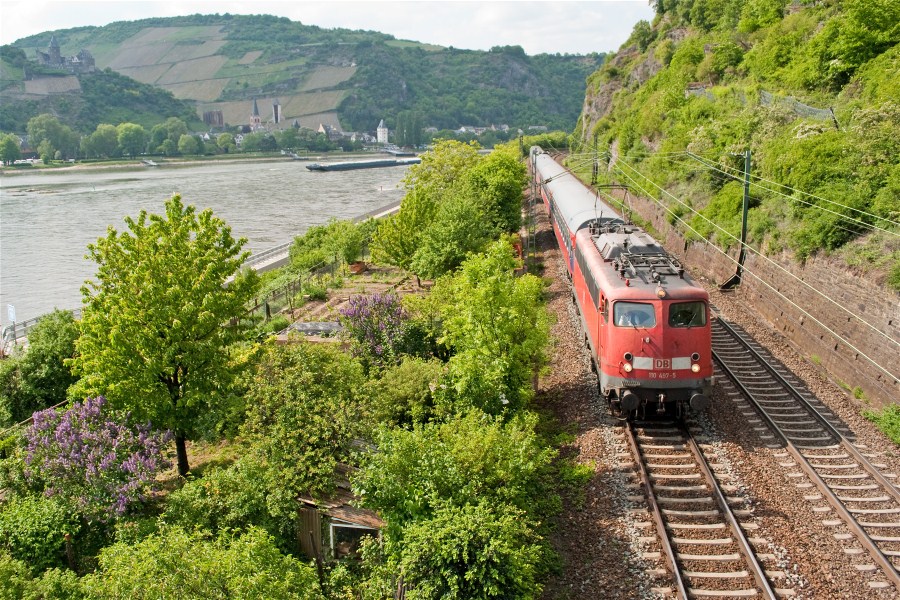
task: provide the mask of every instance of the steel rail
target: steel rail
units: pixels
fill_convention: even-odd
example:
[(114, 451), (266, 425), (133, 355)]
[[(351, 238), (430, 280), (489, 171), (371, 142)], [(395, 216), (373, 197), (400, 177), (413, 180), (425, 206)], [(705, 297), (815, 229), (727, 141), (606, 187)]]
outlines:
[(755, 350), (746, 341), (736, 330), (719, 317), (718, 324), (744, 347), (754, 355), (765, 370), (811, 413), (812, 417), (821, 424), (824, 429), (833, 436), (844, 449), (867, 470), (879, 484), (900, 504), (900, 492), (895, 485), (887, 480), (881, 473), (826, 417), (807, 401), (799, 391), (779, 373)]
[[(717, 352), (713, 351), (713, 356), (718, 362), (723, 370), (756, 408), (761, 418), (765, 420), (770, 429), (782, 439), (785, 447), (795, 460), (798, 465), (815, 485), (838, 514), (845, 524), (854, 534), (896, 588), (900, 590), (900, 574), (897, 569), (847, 509), (837, 496), (813, 468), (799, 450), (756, 400), (752, 392), (746, 388), (734, 372), (730, 369)], [(731, 328), (725, 327), (726, 331), (739, 338)], [(757, 353), (745, 343), (748, 350), (758, 357)], [(724, 324), (722, 320), (718, 318), (719, 323)], [(843, 435), (838, 438), (843, 440)]]
[(668, 565), (673, 574), (676, 589), (679, 596), (682, 600), (689, 600), (689, 596), (681, 572), (677, 564), (674, 550), (671, 543), (653, 487), (637, 442), (633, 422), (628, 422), (626, 429), (626, 437), (636, 460), (641, 478), (646, 491), (652, 514)]
[(683, 430), (687, 438), (689, 446), (699, 467), (711, 488), (713, 497), (718, 505), (736, 538), (736, 542), (747, 563), (751, 568), (751, 574), (764, 595), (771, 600), (776, 600), (778, 596), (766, 578), (765, 570), (759, 562), (746, 536), (740, 526), (708, 464), (695, 439), (685, 427)]

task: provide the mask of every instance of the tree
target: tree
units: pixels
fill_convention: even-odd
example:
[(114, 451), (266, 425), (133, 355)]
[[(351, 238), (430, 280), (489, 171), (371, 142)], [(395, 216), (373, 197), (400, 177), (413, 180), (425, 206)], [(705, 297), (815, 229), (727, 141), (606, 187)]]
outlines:
[(289, 518), (296, 518), (296, 496), (301, 493), (319, 495), (333, 490), (337, 463), (349, 461), (353, 439), (368, 433), (359, 391), (365, 380), (361, 365), (339, 349), (323, 345), (302, 343), (287, 345), (268, 345), (254, 373), (247, 396), (248, 417), (243, 431), (272, 472), (268, 493), (270, 512)]
[(124, 154), (133, 157), (143, 152), (146, 145), (147, 135), (143, 127), (137, 124), (131, 123), (122, 123), (117, 126), (118, 144)]
[(470, 184), (488, 221), (500, 231), (517, 232), (521, 223), (522, 201), (522, 189), (526, 183), (527, 175), (525, 165), (516, 158), (516, 144), (510, 144), (495, 150), (476, 164), (468, 171), (466, 179)]
[(98, 264), (97, 281), (88, 281), (82, 288), (84, 307), (74, 367), (84, 377), (75, 387), (75, 393), (86, 396), (105, 395), (113, 407), (130, 409), (139, 420), (150, 419), (156, 426), (174, 431), (180, 475), (186, 475), (189, 469), (185, 441), (196, 433), (197, 417), (226, 396), (237, 368), (229, 358), (229, 344), (239, 336), (238, 328), (225, 325), (240, 316), (259, 283), (254, 271), (238, 274), (238, 269), (250, 253), (242, 250), (246, 240), (232, 238), (231, 229), (208, 209), (198, 214), (193, 206), (185, 206), (178, 194), (165, 203), (165, 215), (149, 215), (143, 210), (137, 219), (125, 218), (129, 231), (121, 234), (110, 226), (107, 236), (88, 246), (89, 257)]
[(167, 138), (174, 142), (178, 143), (183, 135), (187, 135), (189, 131), (185, 122), (176, 117), (170, 117), (162, 124), (165, 129), (167, 134)]
[(422, 234), (410, 264), (412, 271), (428, 279), (434, 279), (457, 268), (469, 255), (482, 251), (489, 241), (496, 235), (497, 231), (481, 209), (479, 199), (463, 187), (459, 192), (451, 192), (447, 194), (448, 198), (441, 203), (435, 217)]
[(218, 148), (227, 153), (233, 152), (236, 146), (234, 136), (229, 133), (225, 132), (220, 134), (216, 139), (216, 143)]
[(29, 119), (26, 127), (29, 138), (29, 144), (34, 148), (40, 148), (43, 144), (43, 150), (38, 149), (41, 155), (48, 154), (51, 158), (58, 149), (64, 157), (74, 156), (76, 150), (79, 146), (79, 137), (71, 128), (63, 124), (53, 115), (45, 113)]
[(178, 151), (184, 155), (194, 155), (198, 153), (199, 147), (198, 141), (195, 137), (188, 134), (182, 134), (178, 141)]
[(111, 157), (116, 154), (119, 145), (117, 128), (109, 124), (99, 124), (96, 129), (91, 135), (89, 139), (89, 144), (92, 154), (99, 156)]
[(21, 159), (21, 153), (19, 141), (19, 138), (13, 134), (6, 134), (0, 137), (0, 163), (7, 165), (11, 165), (15, 161)]
[(437, 393), (437, 403), (443, 411), (464, 412), (471, 406), (477, 406), (491, 415), (521, 408), (532, 395), (531, 379), (543, 361), (549, 334), (549, 326), (542, 299), (542, 281), (529, 273), (518, 278), (514, 272), (517, 262), (509, 239), (502, 239), (490, 245), (484, 254), (470, 257), (454, 276), (438, 279), (428, 300), (435, 306), (443, 327), (441, 341), (455, 351), (448, 364), (446, 386)]
[[(79, 335), (78, 326), (70, 312), (56, 310), (40, 319), (29, 333), (29, 344), (24, 354), (7, 359), (4, 363), (3, 375), (0, 375), (0, 402), (5, 408), (14, 423), (28, 418), (34, 412), (62, 402), (66, 399), (67, 390), (77, 379), (63, 363), (75, 355), (75, 342)], [(14, 368), (14, 373), (6, 371)]]
[(183, 597), (188, 598), (232, 598), (238, 600), (265, 598), (276, 600), (323, 600), (314, 568), (280, 552), (269, 536), (255, 527), (238, 538), (224, 534), (216, 539), (208, 539), (202, 532), (190, 533), (176, 527), (168, 527), (132, 545), (120, 542), (105, 548), (100, 552), (100, 570), (82, 580), (94, 598), (130, 598), (136, 600)]

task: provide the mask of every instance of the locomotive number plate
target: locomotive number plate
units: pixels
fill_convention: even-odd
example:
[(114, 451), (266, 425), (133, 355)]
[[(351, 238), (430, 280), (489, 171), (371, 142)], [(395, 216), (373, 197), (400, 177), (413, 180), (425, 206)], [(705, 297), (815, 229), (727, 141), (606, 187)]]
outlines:
[(648, 379), (657, 379), (661, 380), (676, 379), (677, 377), (677, 371), (662, 371), (660, 372), (652, 371), (648, 373)]

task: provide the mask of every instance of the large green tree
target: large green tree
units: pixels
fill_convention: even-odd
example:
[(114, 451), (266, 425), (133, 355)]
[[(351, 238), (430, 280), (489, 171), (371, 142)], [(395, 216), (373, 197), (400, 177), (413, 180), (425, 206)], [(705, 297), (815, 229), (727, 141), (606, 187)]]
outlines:
[(531, 380), (537, 369), (543, 364), (549, 332), (549, 324), (542, 297), (543, 284), (540, 279), (530, 274), (515, 276), (517, 261), (510, 240), (502, 239), (491, 244), (483, 254), (473, 256), (464, 262), (456, 274), (438, 280), (428, 301), (442, 324), (441, 341), (455, 352), (449, 361), (446, 386), (439, 390), (436, 401), (441, 412), (463, 412), (471, 406), (477, 406), (491, 415), (521, 408), (533, 394)]
[(8, 134), (0, 136), (0, 163), (5, 164), (11, 164), (15, 161), (21, 159), (21, 152), (18, 137), (12, 134)]
[(51, 155), (59, 151), (63, 157), (73, 157), (79, 145), (79, 137), (71, 128), (63, 124), (53, 115), (45, 113), (29, 119), (26, 127), (29, 140), (29, 145), (33, 148), (38, 148), (43, 144), (46, 151)]
[(125, 218), (129, 231), (120, 233), (110, 226), (107, 236), (88, 246), (89, 257), (98, 264), (97, 281), (88, 281), (82, 289), (85, 304), (74, 367), (84, 377), (74, 388), (80, 396), (105, 395), (113, 406), (130, 409), (138, 419), (150, 419), (155, 426), (172, 429), (175, 436), (179, 472), (184, 476), (189, 470), (185, 440), (196, 434), (198, 416), (216, 405), (228, 392), (236, 370), (228, 349), (238, 332), (227, 322), (240, 316), (259, 282), (253, 272), (237, 273), (249, 253), (241, 250), (246, 240), (232, 238), (231, 229), (208, 209), (198, 214), (193, 206), (185, 206), (178, 194), (165, 203), (165, 215), (149, 215), (143, 210), (137, 219)]
[(145, 129), (140, 125), (133, 123), (122, 123), (117, 126), (117, 137), (119, 146), (124, 154), (133, 157), (144, 151), (147, 141), (147, 134)]

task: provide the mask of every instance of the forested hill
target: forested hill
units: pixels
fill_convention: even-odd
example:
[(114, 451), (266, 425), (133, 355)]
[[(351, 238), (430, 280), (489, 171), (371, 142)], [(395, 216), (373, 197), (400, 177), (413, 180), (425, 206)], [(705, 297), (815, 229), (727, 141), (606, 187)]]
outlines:
[(817, 251), (830, 252), (900, 291), (900, 35), (900, 1), (885, 0), (656, 0), (654, 23), (639, 22), (624, 46), (590, 77), (582, 115), (575, 133), (585, 151), (595, 146), (610, 156), (610, 176), (651, 190), (672, 212), (672, 221), (683, 218), (697, 233), (727, 246), (735, 244), (718, 226), (735, 236), (739, 231), (744, 149), (752, 150), (752, 177), (749, 244), (769, 254), (787, 252), (802, 260)]
[[(576, 122), (584, 92), (585, 78), (602, 64), (603, 54), (527, 56), (520, 47), (497, 47), (488, 52), (462, 50), (400, 40), (377, 32), (319, 28), (272, 16), (242, 16), (225, 14), (153, 19), (47, 32), (16, 41), (15, 46), (24, 50), (29, 60), (48, 50), (52, 36), (59, 43), (62, 56), (74, 56), (84, 48), (92, 54), (99, 70), (108, 68), (143, 83), (169, 90), (177, 99), (194, 102), (198, 116), (208, 111), (221, 111), (227, 125), (247, 124), (253, 99), (257, 99), (264, 122), (277, 99), (285, 118), (313, 128), (323, 123), (355, 131), (373, 131), (381, 118), (393, 129), (401, 112), (414, 111), (421, 115), (423, 126), (445, 127), (502, 125), (526, 129), (532, 125), (571, 129)], [(23, 88), (22, 73), (3, 62), (4, 96)], [(87, 132), (92, 123), (70, 123)]]

